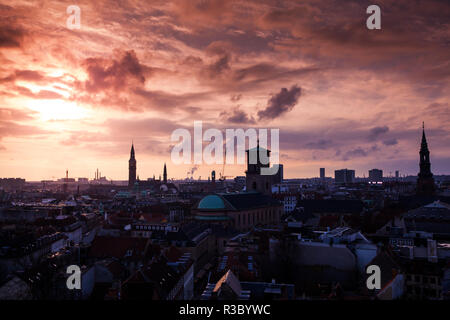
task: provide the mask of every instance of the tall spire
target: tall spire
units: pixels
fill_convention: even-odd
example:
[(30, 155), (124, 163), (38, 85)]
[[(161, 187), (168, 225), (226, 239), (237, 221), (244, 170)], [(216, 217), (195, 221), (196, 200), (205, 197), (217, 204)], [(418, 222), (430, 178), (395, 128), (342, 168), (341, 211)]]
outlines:
[(422, 137), (420, 151), (419, 150), (420, 159), (419, 163), (420, 169), (418, 176), (417, 189), (418, 194), (426, 194), (428, 195), (433, 194), (435, 189), (433, 175), (431, 171), (430, 154), (427, 143), (424, 127), (424, 121), (422, 127)]
[(167, 183), (167, 172), (166, 163), (164, 163), (163, 176), (163, 182), (166, 183)]
[(135, 157), (134, 144), (132, 140), (132, 144), (130, 154), (130, 159), (134, 159)]
[(426, 152), (428, 151), (428, 147), (425, 133), (424, 126), (424, 121), (423, 123), (423, 127), (422, 125), (423, 129), (422, 136), (421, 146), (421, 150), (422, 152)]
[(131, 152), (130, 150), (129, 169), (129, 178), (128, 183), (129, 187), (134, 187), (134, 185), (136, 181), (136, 162), (135, 155), (134, 144), (132, 140)]

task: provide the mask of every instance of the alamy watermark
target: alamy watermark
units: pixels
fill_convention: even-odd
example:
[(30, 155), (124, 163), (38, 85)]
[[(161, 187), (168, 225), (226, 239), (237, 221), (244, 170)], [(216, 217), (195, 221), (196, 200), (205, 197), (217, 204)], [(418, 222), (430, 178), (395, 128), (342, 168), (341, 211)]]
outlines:
[[(377, 5), (371, 5), (367, 7), (366, 12), (367, 14), (371, 14), (366, 21), (366, 25), (367, 29), (372, 30), (377, 29), (381, 29), (381, 8)], [(75, 5), (71, 5), (66, 8), (66, 12), (69, 16), (66, 21), (66, 25), (68, 29), (72, 30), (81, 28), (81, 10), (79, 6)]]
[(366, 273), (369, 275), (366, 282), (366, 285), (369, 290), (380, 289), (381, 289), (381, 270), (379, 266), (377, 265), (369, 265), (366, 270)]
[(69, 16), (66, 21), (66, 24), (67, 28), (71, 30), (76, 29), (80, 29), (81, 27), (81, 10), (79, 6), (75, 5), (71, 5), (67, 7), (66, 12)]
[[(247, 138), (249, 147), (248, 154), (248, 164), (262, 164), (260, 174), (263, 175), (273, 175), (277, 174), (279, 167), (279, 129), (258, 129), (250, 128), (244, 131), (244, 129), (225, 129), (225, 153), (224, 150), (224, 137), (221, 130), (213, 128), (207, 129), (203, 134), (203, 125), (202, 121), (194, 121), (193, 139), (190, 131), (184, 128), (180, 128), (173, 131), (171, 137), (171, 142), (180, 142), (172, 148), (171, 157), (172, 162), (176, 164), (204, 164), (245, 164), (246, 148), (246, 144)], [(270, 136), (271, 150), (269, 156), (268, 147), (268, 130), (270, 130)], [(204, 149), (203, 142), (210, 142)], [(192, 155), (192, 145), (193, 147), (193, 158)]]
[(369, 5), (371, 6), (367, 7), (366, 12), (368, 14), (372, 14), (367, 18), (366, 23), (366, 27), (370, 30), (379, 29), (377, 30), (381, 29), (381, 10), (379, 6), (377, 5)]
[(69, 290), (75, 290), (73, 289), (80, 290), (81, 288), (81, 270), (79, 266), (75, 265), (71, 265), (67, 267), (66, 273), (69, 274), (69, 275), (66, 281), (66, 285)]

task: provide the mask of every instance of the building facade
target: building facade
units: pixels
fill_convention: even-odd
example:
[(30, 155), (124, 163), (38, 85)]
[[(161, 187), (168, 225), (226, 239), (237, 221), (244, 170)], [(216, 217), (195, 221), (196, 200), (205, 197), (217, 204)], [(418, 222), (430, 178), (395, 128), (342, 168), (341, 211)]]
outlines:
[(355, 170), (345, 169), (341, 169), (339, 170), (335, 170), (335, 183), (338, 184), (344, 184), (353, 183), (355, 180)]
[(252, 229), (254, 225), (278, 224), (283, 213), (283, 204), (276, 200), (264, 194), (253, 192), (243, 192), (241, 193), (232, 193), (214, 194), (206, 196), (194, 207), (193, 212), (195, 220), (207, 223), (218, 223), (233, 227), (238, 230), (243, 231)]
[(369, 171), (369, 182), (382, 182), (383, 180), (383, 171), (380, 169), (372, 169), (370, 170)]

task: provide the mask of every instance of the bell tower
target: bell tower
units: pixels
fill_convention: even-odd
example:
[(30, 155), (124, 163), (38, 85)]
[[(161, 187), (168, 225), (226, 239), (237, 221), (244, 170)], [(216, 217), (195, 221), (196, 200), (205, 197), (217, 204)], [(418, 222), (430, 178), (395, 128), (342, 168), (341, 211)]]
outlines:
[(257, 147), (252, 149), (246, 150), (247, 158), (246, 183), (246, 192), (253, 191), (262, 193), (267, 195), (271, 195), (272, 191), (273, 175), (261, 175), (261, 168), (270, 168), (270, 164), (267, 160), (267, 164), (261, 162), (261, 153), (270, 160), (270, 150), (263, 148), (259, 146), (259, 141), (258, 139)]

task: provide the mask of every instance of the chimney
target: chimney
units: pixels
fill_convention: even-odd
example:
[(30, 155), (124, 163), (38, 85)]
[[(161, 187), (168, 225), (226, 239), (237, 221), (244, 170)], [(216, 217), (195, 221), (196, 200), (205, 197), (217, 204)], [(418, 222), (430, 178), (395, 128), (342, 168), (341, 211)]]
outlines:
[(436, 240), (431, 239), (427, 239), (427, 257), (429, 262), (435, 263), (438, 261), (437, 252)]

